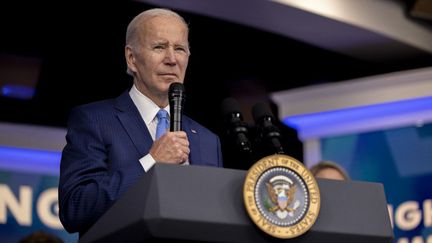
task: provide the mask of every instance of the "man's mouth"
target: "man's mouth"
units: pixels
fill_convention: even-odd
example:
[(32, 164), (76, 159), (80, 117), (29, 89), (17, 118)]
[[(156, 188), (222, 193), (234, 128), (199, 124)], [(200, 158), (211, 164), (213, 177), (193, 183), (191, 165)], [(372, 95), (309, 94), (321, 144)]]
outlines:
[(163, 73), (161, 74), (160, 75), (160, 76), (175, 77), (177, 77), (177, 74), (173, 73)]

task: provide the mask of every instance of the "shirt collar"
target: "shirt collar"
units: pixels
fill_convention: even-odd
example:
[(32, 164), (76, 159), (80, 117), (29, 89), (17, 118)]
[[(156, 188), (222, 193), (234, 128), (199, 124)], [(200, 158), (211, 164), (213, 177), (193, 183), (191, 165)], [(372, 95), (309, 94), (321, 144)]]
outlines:
[[(146, 125), (149, 125), (154, 119), (157, 113), (160, 109), (152, 100), (143, 94), (137, 89), (135, 85), (133, 85), (129, 93), (130, 96), (137, 108)], [(164, 108), (170, 115), (169, 109), (169, 105)]]

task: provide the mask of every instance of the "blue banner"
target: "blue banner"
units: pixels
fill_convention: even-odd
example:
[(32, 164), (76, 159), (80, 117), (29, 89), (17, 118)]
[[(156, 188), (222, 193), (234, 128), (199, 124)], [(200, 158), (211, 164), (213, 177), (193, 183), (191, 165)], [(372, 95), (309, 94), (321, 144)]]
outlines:
[(432, 243), (432, 124), (423, 125), (343, 136), (325, 138), (321, 140), (321, 147), (322, 159), (335, 161), (347, 170), (353, 180), (358, 180), (378, 182), (384, 185), (391, 220), (394, 231), (396, 243)]
[(47, 234), (53, 235), (58, 237), (65, 242), (77, 242), (78, 238), (78, 234), (69, 234), (63, 228), (58, 217), (58, 174), (60, 159), (60, 152), (55, 152), (7, 147), (0, 147), (0, 242), (17, 242), (27, 236), (35, 232), (41, 231)]

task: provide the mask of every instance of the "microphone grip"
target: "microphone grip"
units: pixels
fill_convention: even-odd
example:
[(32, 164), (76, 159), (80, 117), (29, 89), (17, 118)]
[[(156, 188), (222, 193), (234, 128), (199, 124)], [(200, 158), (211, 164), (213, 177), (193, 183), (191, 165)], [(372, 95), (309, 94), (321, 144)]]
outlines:
[(238, 133), (237, 135), (237, 139), (236, 144), (240, 149), (241, 147), (241, 151), (251, 153), (251, 146), (249, 141), (247, 137), (244, 133)]
[(168, 92), (168, 97), (170, 108), (170, 130), (171, 132), (180, 131), (182, 130), (182, 121), (183, 107), (185, 99), (185, 96), (183, 84), (178, 82), (175, 82), (170, 85)]
[(170, 107), (170, 111), (171, 115), (170, 120), (170, 130), (171, 132), (176, 131), (181, 131), (182, 125), (182, 112), (181, 107), (179, 104), (175, 104), (171, 106)]

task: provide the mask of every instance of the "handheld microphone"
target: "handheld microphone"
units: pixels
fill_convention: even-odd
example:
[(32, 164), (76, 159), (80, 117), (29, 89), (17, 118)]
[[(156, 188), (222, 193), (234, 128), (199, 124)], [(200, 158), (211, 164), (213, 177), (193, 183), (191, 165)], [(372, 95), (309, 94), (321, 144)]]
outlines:
[(170, 85), (169, 89), (168, 94), (170, 109), (170, 131), (181, 131), (182, 123), (182, 119), (183, 109), (186, 97), (184, 88), (183, 84), (178, 82), (175, 82)]
[(251, 153), (252, 149), (251, 144), (248, 138), (248, 131), (247, 124), (243, 121), (243, 117), (240, 111), (240, 106), (237, 101), (233, 98), (226, 98), (222, 103), (222, 112), (227, 128), (227, 134), (235, 139), (235, 144), (238, 149), (242, 152)]
[(281, 141), (280, 142), (281, 136), (280, 131), (276, 125), (273, 124), (275, 119), (272, 113), (268, 107), (265, 103), (261, 102), (256, 104), (252, 108), (252, 114), (258, 129), (258, 135), (262, 141), (265, 141), (269, 145), (271, 153), (280, 154), (285, 154)]

